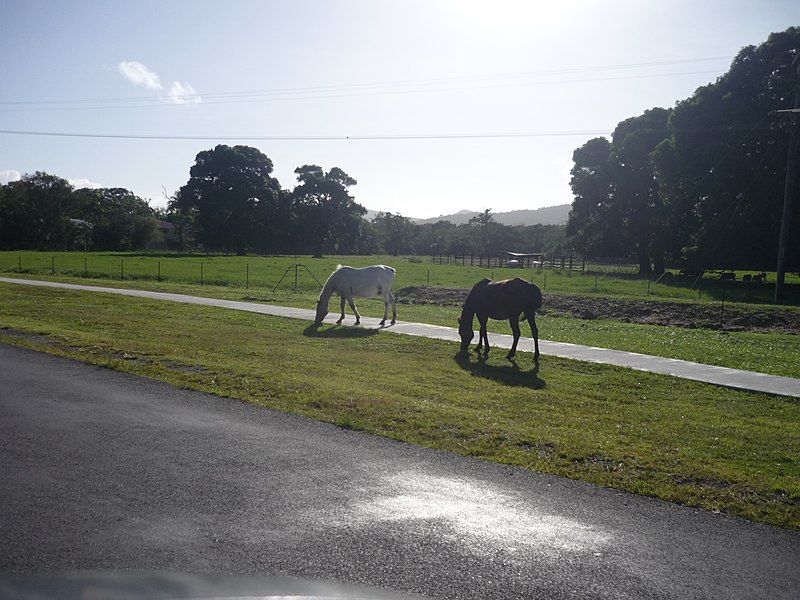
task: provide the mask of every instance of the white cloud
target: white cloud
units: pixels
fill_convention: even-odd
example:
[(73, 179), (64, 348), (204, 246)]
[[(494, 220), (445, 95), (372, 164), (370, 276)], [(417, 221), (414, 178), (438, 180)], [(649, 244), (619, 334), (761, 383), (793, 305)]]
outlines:
[(144, 87), (148, 89), (158, 90), (163, 89), (158, 74), (150, 70), (140, 62), (134, 61), (123, 61), (118, 64), (118, 70), (128, 81), (134, 85)]
[[(139, 62), (135, 61), (123, 61), (118, 64), (118, 70), (131, 84), (153, 90), (161, 90), (165, 89), (158, 74)], [(191, 84), (187, 82), (173, 81), (162, 100), (175, 104), (198, 104), (202, 102), (202, 98), (197, 93)]]
[(22, 175), (19, 171), (15, 170), (4, 170), (0, 172), (0, 185), (4, 185), (11, 182), (21, 180)]
[(78, 178), (74, 179), (68, 179), (68, 183), (76, 189), (89, 188), (96, 189), (106, 187), (102, 184), (98, 183), (85, 178)]
[(189, 83), (182, 83), (175, 81), (172, 84), (168, 92), (168, 97), (170, 101), (176, 104), (197, 104), (203, 101), (201, 98)]

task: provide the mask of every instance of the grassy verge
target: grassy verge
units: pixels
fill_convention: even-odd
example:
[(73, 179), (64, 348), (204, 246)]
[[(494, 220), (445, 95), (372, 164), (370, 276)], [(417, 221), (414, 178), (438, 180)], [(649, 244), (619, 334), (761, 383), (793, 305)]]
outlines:
[[(641, 353), (791, 377), (800, 377), (800, 336), (774, 333), (729, 332), (627, 323), (601, 319), (587, 320), (565, 317), (541, 316), (537, 318), (539, 324), (540, 336), (545, 339)], [(294, 291), (285, 288), (272, 292), (271, 288), (251, 288), (148, 281), (122, 281), (96, 280), (88, 278), (37, 276), (37, 278), (105, 286), (155, 290), (235, 300), (251, 300), (297, 307), (314, 308), (317, 293), (309, 290)], [(399, 318), (405, 320), (455, 327), (459, 309), (452, 306), (442, 307), (427, 305), (399, 305)], [(358, 299), (359, 311), (368, 316), (382, 317), (383, 313), (382, 301), (375, 299)], [(490, 321), (490, 330), (499, 333), (511, 333), (507, 322)], [(339, 310), (335, 300), (331, 302), (332, 311)]]
[(0, 340), (255, 403), (417, 444), (583, 480), (800, 530), (800, 403), (788, 399), (741, 392), (629, 370), (544, 357), (539, 372), (533, 372), (529, 355), (522, 358), (518, 370), (496, 355), (484, 363), (455, 360), (456, 345), (433, 340), (381, 334), (362, 329), (325, 327), (315, 336), (305, 322), (218, 309), (88, 293), (29, 288), (0, 284), (0, 328)]

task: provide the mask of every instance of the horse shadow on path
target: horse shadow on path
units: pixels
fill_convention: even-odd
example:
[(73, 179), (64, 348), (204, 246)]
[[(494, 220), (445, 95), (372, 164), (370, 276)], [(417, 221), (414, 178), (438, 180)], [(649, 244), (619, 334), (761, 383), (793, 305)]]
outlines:
[(488, 364), (486, 356), (480, 355), (473, 357), (470, 353), (459, 352), (454, 357), (455, 362), (464, 370), (469, 372), (474, 376), (481, 377), (502, 383), (510, 386), (525, 387), (533, 389), (545, 389), (546, 381), (538, 376), (540, 367), (538, 361), (534, 361), (534, 366), (528, 370), (523, 370), (515, 360), (508, 360), (509, 365), (496, 365)]
[(303, 335), (307, 337), (311, 337), (335, 339), (354, 339), (371, 337), (379, 333), (378, 329), (350, 326), (334, 325), (329, 327), (317, 325), (313, 323), (303, 330)]

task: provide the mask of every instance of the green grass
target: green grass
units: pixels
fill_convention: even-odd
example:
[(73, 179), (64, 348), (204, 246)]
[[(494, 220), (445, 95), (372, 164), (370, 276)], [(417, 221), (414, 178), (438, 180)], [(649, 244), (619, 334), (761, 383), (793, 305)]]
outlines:
[[(723, 286), (714, 279), (704, 279), (699, 289), (691, 289), (691, 282), (673, 280), (669, 283), (655, 283), (624, 273), (593, 274), (553, 270), (490, 269), (458, 264), (432, 264), (430, 257), (340, 256), (317, 259), (306, 256), (260, 256), (185, 255), (170, 253), (106, 253), (0, 251), (0, 273), (18, 273), (21, 264), (23, 273), (34, 275), (54, 274), (114, 280), (158, 280), (180, 283), (200, 283), (229, 286), (252, 286), (272, 289), (294, 263), (303, 263), (322, 283), (338, 263), (361, 266), (379, 263), (389, 264), (397, 268), (396, 288), (427, 284), (438, 286), (468, 288), (483, 277), (498, 279), (520, 276), (531, 280), (547, 292), (601, 294), (633, 298), (655, 298), (688, 301), (704, 300), (720, 302), (724, 289), (726, 302), (768, 303), (772, 301), (773, 286), (744, 285), (740, 282)], [(800, 305), (800, 284), (800, 277), (788, 275), (787, 303)], [(319, 288), (312, 276), (300, 269), (297, 289), (308, 292)], [(293, 269), (282, 284), (287, 287), (294, 287)]]
[(496, 354), (485, 364), (455, 360), (456, 344), (349, 328), (325, 327), (315, 336), (306, 322), (219, 309), (92, 293), (42, 289), (0, 284), (0, 328), (1, 340), (254, 403), (433, 448), (583, 480), (796, 529), (800, 527), (800, 403), (790, 399), (752, 394), (656, 375), (544, 356), (538, 373), (533, 372), (530, 355), (523, 355), (518, 371)]
[[(603, 319), (587, 320), (546, 315), (537, 317), (541, 337), (545, 339), (635, 352), (790, 377), (800, 377), (800, 336), (790, 334), (733, 332), (625, 323)], [(296, 307), (314, 308), (317, 291), (307, 289), (295, 291), (282, 287), (273, 293), (271, 288), (257, 287), (246, 289), (239, 287), (139, 280), (114, 281), (44, 275), (23, 274), (23, 276), (90, 284), (146, 289), (236, 300), (250, 300)], [(398, 305), (399, 319), (455, 327), (460, 308), (454, 306), (410, 305)], [(359, 312), (367, 316), (383, 317), (383, 302), (377, 299), (358, 299)], [(490, 332), (510, 333), (509, 323), (502, 321), (489, 321)], [(331, 303), (331, 310), (339, 310), (335, 298)], [(523, 335), (529, 335), (526, 327), (523, 323)]]

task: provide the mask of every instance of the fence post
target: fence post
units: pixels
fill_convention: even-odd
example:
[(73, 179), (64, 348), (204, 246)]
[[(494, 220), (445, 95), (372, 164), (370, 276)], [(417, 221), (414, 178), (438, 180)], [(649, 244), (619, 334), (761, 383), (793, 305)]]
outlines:
[(160, 261), (161, 260), (157, 261), (157, 279), (160, 283), (161, 279), (161, 265)]
[(428, 287), (430, 284), (430, 269), (428, 269), (427, 272), (427, 279), (426, 279)]
[(543, 288), (546, 292), (546, 270), (544, 270), (544, 281)]
[(295, 263), (294, 268), (295, 273), (294, 274), (294, 288), (295, 292), (297, 290), (298, 278), (298, 265), (299, 264)]
[(698, 282), (698, 300), (702, 299), (701, 298), (702, 288), (702, 280), (701, 278)]
[(203, 285), (204, 283), (204, 276), (203, 267), (203, 263), (201, 260), (200, 265), (200, 285)]
[(725, 293), (726, 287), (723, 281), (722, 288), (722, 297), (721, 301), (720, 318), (720, 328), (722, 328), (724, 317), (724, 313)]
[(55, 275), (55, 271), (54, 256), (51, 256), (51, 275)]
[(647, 286), (647, 295), (649, 298), (650, 292), (651, 281), (648, 277)]
[(18, 255), (19, 273), (22, 273), (22, 264), (21, 255)]
[(249, 287), (249, 263), (246, 263), (246, 289), (250, 288)]
[(87, 257), (84, 257), (84, 277), (87, 277), (88, 273), (88, 262)]
[(124, 259), (121, 259), (121, 265), (120, 276), (121, 280), (124, 280)]
[(595, 274), (595, 280), (594, 291), (596, 294), (598, 287), (598, 276), (599, 275)]

